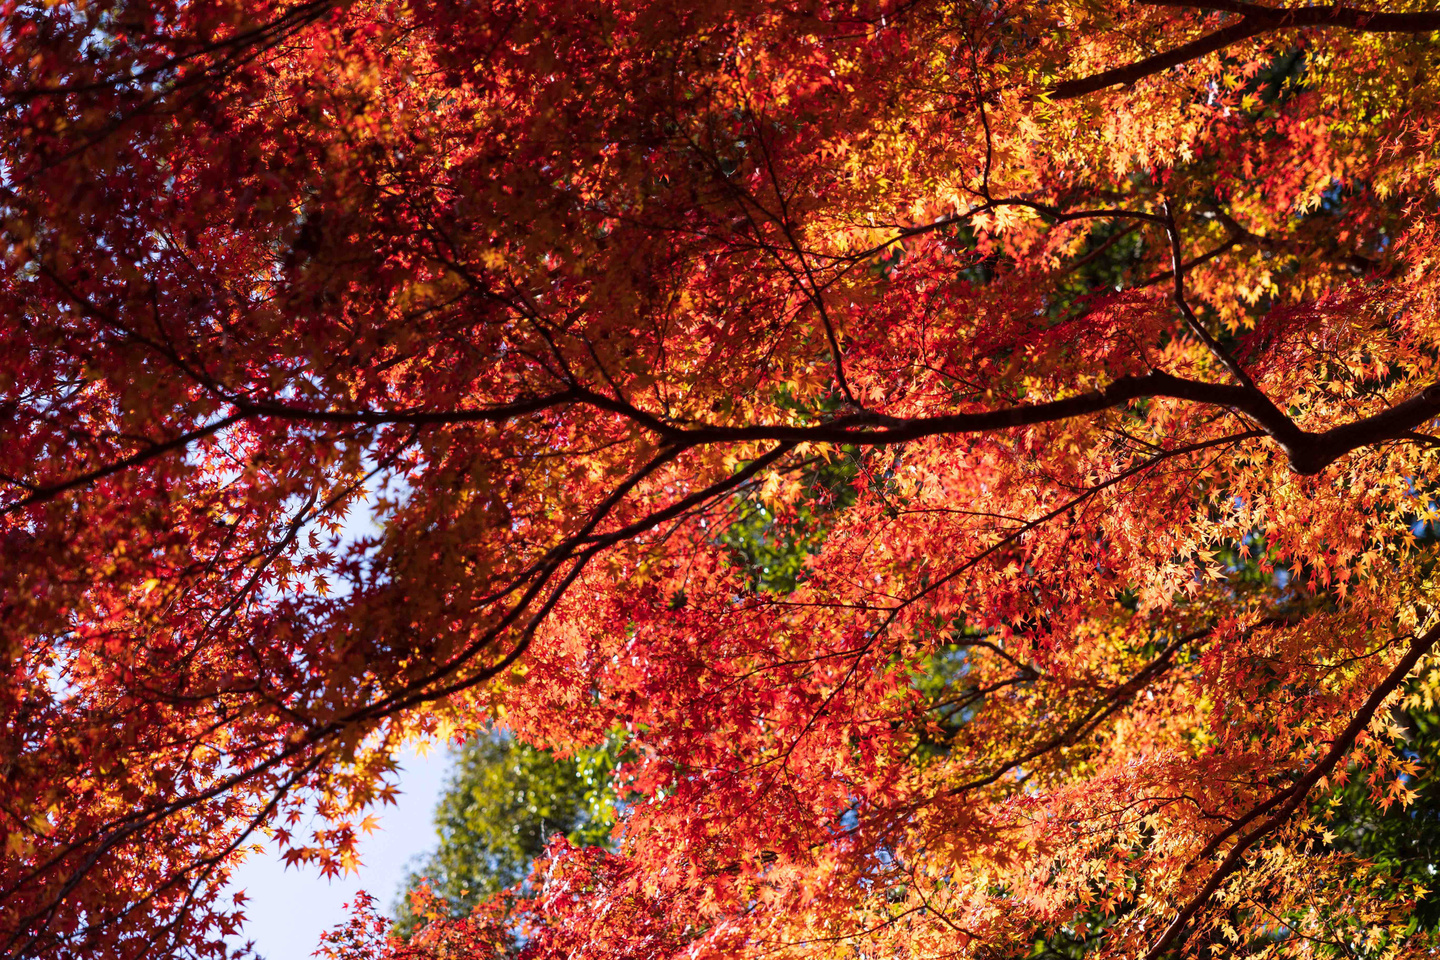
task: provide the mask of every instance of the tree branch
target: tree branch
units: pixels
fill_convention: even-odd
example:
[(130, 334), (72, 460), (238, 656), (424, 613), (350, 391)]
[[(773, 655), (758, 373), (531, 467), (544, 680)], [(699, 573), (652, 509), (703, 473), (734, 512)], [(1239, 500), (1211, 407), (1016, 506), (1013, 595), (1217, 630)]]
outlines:
[[(1284, 823), (1318, 782), (1348, 755), (1360, 733), (1364, 731), (1384, 701), (1405, 681), (1420, 659), (1440, 642), (1440, 624), (1413, 641), (1409, 649), (1380, 685), (1375, 688), (1348, 725), (1332, 743), (1330, 750), (1308, 770), (1299, 782), (1279, 795), (1285, 798), (1268, 818), (1238, 841), (1200, 890), (1188, 901), (1145, 955), (1143, 960), (1155, 960), (1182, 943), (1187, 936), (1189, 923), (1226, 879), (1240, 867), (1244, 854), (1260, 840)], [(1276, 798), (1272, 797), (1260, 806), (1263, 810), (1274, 808)]]
[(1371, 33), (1428, 33), (1440, 30), (1440, 12), (1386, 13), (1372, 12), (1339, 6), (1321, 6), (1298, 8), (1274, 8), (1233, 0), (1203, 0), (1196, 2), (1181, 0), (1137, 0), (1146, 5), (1236, 13), (1241, 14), (1243, 19), (1174, 49), (1127, 65), (1082, 78), (1063, 82), (1051, 89), (1048, 96), (1054, 100), (1074, 99), (1115, 85), (1128, 85), (1149, 76), (1220, 50), (1235, 43), (1277, 30), (1305, 28), (1336, 28)]

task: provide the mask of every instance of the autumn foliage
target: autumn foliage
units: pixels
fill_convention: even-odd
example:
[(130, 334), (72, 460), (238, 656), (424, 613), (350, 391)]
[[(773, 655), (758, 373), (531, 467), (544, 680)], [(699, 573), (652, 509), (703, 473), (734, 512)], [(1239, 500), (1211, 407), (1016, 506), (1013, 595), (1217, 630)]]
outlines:
[(328, 873), (353, 864), (355, 838), (395, 788), (393, 753), (407, 739), (459, 737), (493, 723), (561, 753), (617, 743), (615, 849), (552, 843), (526, 889), (390, 942), (363, 916), (331, 939), (337, 955), (570, 958), (1023, 957), (1040, 948), (1119, 958), (1421, 954), (1430, 942), (1410, 917), (1428, 890), (1334, 844), (1327, 798), (1359, 781), (1378, 810), (1409, 799), (1402, 707), (1429, 707), (1440, 620), (1435, 594), (1440, 338), (1439, 14), (1390, 0), (1368, 7), (1269, 7), (1236, 0), (890, 0), (676, 3), (667, 0), (7, 1), (0, 5), (0, 664), (0, 957), (221, 956), (244, 914), (225, 882), (239, 856), (266, 837)]

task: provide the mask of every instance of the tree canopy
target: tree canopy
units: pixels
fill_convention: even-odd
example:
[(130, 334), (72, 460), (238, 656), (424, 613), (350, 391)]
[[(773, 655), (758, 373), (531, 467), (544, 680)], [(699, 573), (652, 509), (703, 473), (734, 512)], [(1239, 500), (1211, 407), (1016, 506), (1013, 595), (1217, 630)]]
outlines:
[(388, 942), (363, 915), (330, 941), (336, 955), (570, 958), (1019, 957), (1040, 949), (1090, 957), (1419, 956), (1431, 943), (1417, 917), (1431, 884), (1367, 819), (1404, 808), (1423, 772), (1440, 633), (1435, 597), (1440, 334), (1439, 13), (1409, 0), (1295, 8), (1229, 0), (731, 0), (702, 4), (647, 0), (2, 0), (0, 50), (0, 601), (5, 612), (0, 717), (0, 956), (42, 960), (224, 955), (244, 916), (226, 880), (237, 859), (266, 836), (325, 873), (348, 869), (375, 807), (393, 796), (399, 745), (491, 728), (562, 756), (611, 743), (622, 810), (609, 846), (553, 841), (512, 897)]

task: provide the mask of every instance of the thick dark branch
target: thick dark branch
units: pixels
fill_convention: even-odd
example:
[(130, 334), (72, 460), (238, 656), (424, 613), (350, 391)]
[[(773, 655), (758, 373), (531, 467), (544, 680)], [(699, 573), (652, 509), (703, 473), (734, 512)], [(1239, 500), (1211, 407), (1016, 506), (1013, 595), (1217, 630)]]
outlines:
[(1064, 82), (1053, 88), (1048, 95), (1055, 100), (1072, 99), (1113, 86), (1131, 84), (1141, 79), (1225, 48), (1235, 43), (1277, 30), (1304, 28), (1336, 28), (1375, 33), (1428, 33), (1440, 30), (1440, 12), (1379, 13), (1338, 6), (1321, 6), (1298, 8), (1275, 8), (1228, 0), (1204, 0), (1195, 4), (1178, 0), (1138, 0), (1149, 5), (1238, 13), (1242, 19), (1172, 50), (1090, 76)]
[[(939, 434), (981, 432), (1044, 423), (1090, 414), (1148, 396), (1166, 394), (1192, 383), (1154, 372), (1145, 376), (1120, 378), (1105, 389), (1061, 400), (988, 411), (902, 420), (869, 413), (841, 417), (819, 425), (766, 425), (733, 426), (709, 425), (683, 426), (653, 415), (625, 401), (581, 387), (500, 406), (467, 410), (349, 411), (308, 409), (282, 404), (236, 402), (242, 416), (265, 417), (315, 423), (380, 425), (393, 424), (440, 426), (502, 421), (557, 405), (580, 404), (615, 413), (655, 433), (667, 442), (687, 446), (725, 442), (770, 441), (786, 443), (825, 442), (882, 445), (905, 442)], [(1216, 387), (1223, 393), (1204, 396), (1201, 401), (1234, 405), (1226, 387)]]
[(1220, 50), (1233, 44), (1261, 34), (1274, 28), (1246, 19), (1171, 50), (1122, 67), (1118, 67), (1087, 77), (1060, 83), (1048, 93), (1052, 100), (1074, 99), (1115, 85), (1129, 85), (1143, 78)]
[(1281, 445), (1297, 472), (1314, 474), (1355, 447), (1395, 437), (1440, 414), (1440, 386), (1433, 388), (1434, 397), (1423, 399), (1430, 391), (1379, 415), (1320, 435), (1302, 431), (1260, 392), (1242, 387), (1183, 379), (1157, 370), (1147, 374), (1120, 378), (1103, 389), (1053, 401), (992, 410), (903, 420), (866, 414), (840, 418), (825, 424), (808, 426), (762, 425), (732, 427), (705, 426), (674, 430), (670, 435), (675, 442), (704, 443), (747, 441), (812, 442), (877, 446), (909, 442), (933, 436), (988, 432), (1071, 419), (1118, 407), (1139, 399), (1166, 397), (1226, 408), (1245, 414)]
[(1206, 346), (1242, 387), (1264, 397), (1248, 375), (1239, 364), (1215, 339), (1204, 326), (1188, 302), (1185, 280), (1186, 269), (1178, 226), (1168, 200), (1164, 206), (1166, 221), (1166, 231), (1172, 255), (1173, 299), (1188, 327)]
[(1232, 409), (1249, 417), (1282, 447), (1296, 473), (1315, 474), (1354, 449), (1405, 437), (1419, 425), (1440, 416), (1440, 384), (1432, 385), (1414, 396), (1378, 414), (1316, 434), (1301, 429), (1259, 391), (1244, 387), (1187, 380), (1157, 370), (1145, 375), (1121, 378), (1102, 390), (1050, 402), (989, 411), (904, 420), (878, 421), (885, 425), (878, 429), (855, 429), (860, 418), (845, 418), (820, 426), (705, 427), (680, 432), (680, 436), (703, 442), (734, 440), (762, 440), (880, 445), (907, 442), (935, 435), (992, 431), (1051, 422), (1095, 413), (1144, 398), (1166, 397)]
[(1296, 473), (1315, 474), (1352, 450), (1390, 440), (1413, 439), (1413, 430), (1440, 415), (1440, 384), (1434, 384), (1414, 396), (1375, 415), (1319, 433), (1304, 432), (1258, 389), (1190, 380), (1157, 371), (1119, 379), (1104, 388), (1060, 400), (982, 411), (909, 419), (866, 413), (842, 417), (818, 425), (680, 426), (617, 399), (578, 387), (497, 407), (443, 411), (322, 411), (275, 404), (237, 403), (237, 414), (61, 483), (36, 487), (28, 496), (0, 509), (0, 516), (55, 497), (169, 453), (181, 451), (191, 443), (242, 420), (265, 417), (317, 423), (435, 426), (498, 422), (557, 406), (580, 404), (617, 413), (681, 449), (716, 443), (767, 441), (784, 444), (819, 443), (888, 446), (941, 435), (989, 432), (1065, 420), (1108, 410), (1141, 399), (1166, 397), (1230, 409), (1245, 414), (1282, 447)]
[(1395, 13), (1368, 11), (1336, 5), (1287, 8), (1268, 6), (1236, 0), (1137, 0), (1145, 5), (1235, 13), (1257, 21), (1273, 22), (1277, 28), (1294, 27), (1337, 27), (1361, 32), (1384, 33), (1425, 33), (1440, 30), (1440, 11), (1418, 11)]
[(29, 495), (0, 509), (0, 516), (11, 514), (34, 504), (52, 499), (64, 493), (93, 483), (168, 454), (185, 450), (191, 443), (221, 431), (245, 418), (244, 414), (234, 414), (203, 427), (190, 431), (171, 440), (149, 446), (130, 456), (59, 483), (34, 487)]
[[(1157, 960), (1182, 943), (1188, 934), (1189, 924), (1229, 876), (1241, 867), (1245, 853), (1289, 818), (1321, 779), (1329, 774), (1351, 751), (1357, 738), (1369, 725), (1380, 706), (1407, 678), (1418, 662), (1440, 642), (1440, 624), (1412, 642), (1410, 647), (1380, 685), (1375, 688), (1344, 730), (1333, 741), (1330, 750), (1308, 770), (1298, 783), (1279, 794), (1285, 798), (1270, 816), (1236, 843), (1200, 890), (1188, 901), (1145, 955), (1143, 960)], [(1275, 797), (1260, 805), (1267, 809), (1275, 808)]]
[(501, 422), (580, 399), (583, 394), (568, 389), (550, 394), (517, 400), (503, 405), (470, 409), (448, 410), (374, 411), (313, 410), (281, 403), (232, 401), (245, 417), (264, 417), (305, 422), (370, 426), (402, 424), (417, 426), (493, 422)]

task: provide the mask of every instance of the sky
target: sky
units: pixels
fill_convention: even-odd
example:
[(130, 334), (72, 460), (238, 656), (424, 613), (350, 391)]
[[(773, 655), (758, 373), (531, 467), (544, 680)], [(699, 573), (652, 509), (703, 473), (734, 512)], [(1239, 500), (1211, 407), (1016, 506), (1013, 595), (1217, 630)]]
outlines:
[[(372, 809), (379, 821), (379, 829), (359, 841), (360, 869), (341, 878), (323, 878), (316, 865), (285, 866), (271, 845), (263, 856), (254, 855), (232, 874), (230, 891), (246, 891), (246, 923), (241, 935), (230, 940), (236, 946), (253, 940), (256, 955), (264, 960), (308, 960), (317, 948), (321, 935), (349, 918), (345, 906), (360, 889), (377, 898), (378, 906), (388, 913), (416, 860), (437, 846), (432, 816), (450, 767), (450, 751), (443, 746), (433, 746), (422, 755), (412, 747), (399, 757), (400, 773), (398, 803)], [(371, 511), (374, 490), (367, 486), (366, 499), (345, 518), (341, 535), (344, 542), (381, 535)]]
[(361, 839), (359, 872), (340, 878), (325, 880), (314, 865), (287, 868), (271, 848), (262, 856), (254, 856), (234, 872), (230, 890), (243, 889), (247, 894), (245, 931), (235, 942), (254, 941), (256, 954), (266, 960), (305, 960), (313, 954), (323, 933), (349, 917), (343, 905), (362, 889), (376, 897), (387, 913), (408, 873), (412, 860), (434, 848), (437, 840), (431, 818), (450, 765), (449, 751), (438, 747), (422, 757), (412, 749), (401, 756), (400, 794), (397, 804), (376, 810), (381, 829)]

